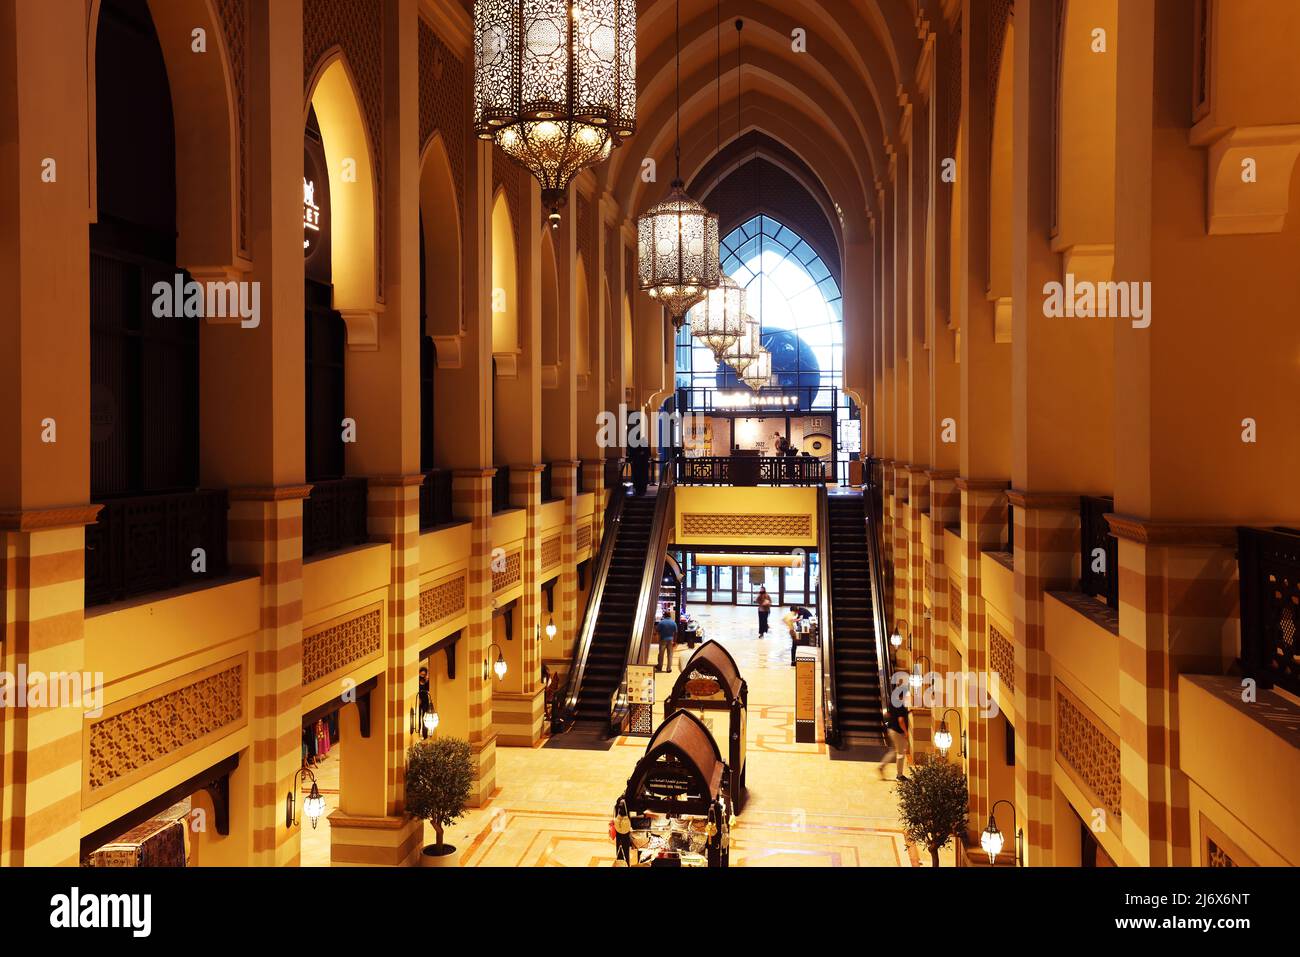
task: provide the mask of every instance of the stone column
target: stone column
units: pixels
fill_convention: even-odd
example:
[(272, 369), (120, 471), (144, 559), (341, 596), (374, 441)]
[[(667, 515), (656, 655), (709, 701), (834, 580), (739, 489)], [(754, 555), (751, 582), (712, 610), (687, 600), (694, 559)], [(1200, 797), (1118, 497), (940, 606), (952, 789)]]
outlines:
[(1231, 664), (1231, 652), (1225, 653), (1223, 636), (1239, 616), (1235, 531), (1234, 527), (1151, 522), (1110, 514), (1111, 531), (1119, 539), (1120, 613), (1120, 753), (1123, 865), (1144, 867), (1191, 866), (1191, 829), (1187, 776), (1179, 769), (1178, 674), (1223, 674)]
[(1047, 590), (1072, 588), (1078, 578), (1079, 498), (1075, 495), (1012, 490), (1006, 497), (1014, 509), (1015, 532), (1014, 577), (1014, 681), (1016, 756), (1015, 776), (1017, 812), (1025, 822), (1025, 863), (1029, 865), (1051, 865), (1053, 861), (1053, 697), (1051, 660), (1046, 648), (1044, 596)]
[[(988, 640), (986, 630), (986, 618), (981, 589), (980, 556), (983, 550), (1001, 546), (1005, 524), (1005, 493), (1008, 483), (1004, 481), (970, 479), (960, 476), (955, 483), (961, 497), (961, 536), (963, 548), (960, 565), (964, 583), (961, 626), (968, 652), (967, 671), (980, 676), (989, 675)], [(970, 757), (969, 768), (972, 830), (981, 831), (988, 814), (989, 761), (990, 747), (988, 721), (977, 709), (971, 709), (968, 733)]]
[(487, 656), (493, 637), (491, 598), (492, 587), (491, 560), (491, 486), (495, 468), (459, 469), (453, 473), (453, 509), (457, 518), (471, 522), (471, 536), (466, 595), (467, 621), (464, 637), (467, 676), (468, 740), (473, 752), (474, 780), (471, 790), (471, 806), (481, 807), (491, 796), (495, 788), (496, 729), (493, 725), (491, 674)]
[[(950, 587), (945, 551), (945, 530), (948, 525), (959, 522), (961, 501), (954, 484), (955, 472), (931, 469), (925, 473), (929, 483), (929, 496), (931, 527), (930, 558), (931, 617), (929, 623), (931, 631), (931, 652), (935, 672), (945, 677), (945, 687), (962, 688), (962, 684), (951, 685), (947, 680), (949, 673), (955, 670), (956, 657), (952, 649), (950, 629), (960, 629), (960, 622), (950, 622)], [(960, 729), (950, 723), (949, 728), (955, 740), (948, 759), (955, 762), (960, 759)], [(968, 720), (960, 702), (951, 700), (945, 695), (942, 701), (942, 707), (935, 715), (936, 721), (942, 720), (943, 709), (955, 707), (962, 712), (963, 721)]]
[[(922, 663), (923, 672), (930, 673), (935, 671), (933, 652), (929, 623), (925, 616), (925, 562), (922, 538), (922, 515), (929, 510), (929, 483), (923, 468), (909, 468), (906, 474), (908, 489), (907, 519), (908, 523), (908, 619), (913, 629), (915, 654), (918, 660), (923, 654), (929, 661), (929, 666)], [(919, 755), (931, 749), (933, 716), (922, 695), (914, 703), (911, 725), (914, 752)]]
[(541, 464), (511, 465), (510, 475), (512, 504), (527, 510), (522, 559), (522, 592), (514, 641), (518, 647), (507, 651), (511, 669), (518, 668), (517, 684), (512, 682), (509, 690), (495, 689), (493, 693), (493, 712), (500, 745), (530, 747), (540, 741), (542, 736), (544, 703), (540, 672), (544, 638), (539, 635), (542, 620), (539, 570), (540, 565)]
[(252, 838), (253, 866), (297, 866), (299, 859), (299, 830), (284, 828), (284, 797), (292, 788), (292, 778), (301, 766), (302, 626), (302, 502), (310, 492), (308, 484), (278, 487), (230, 489), (228, 554), (233, 569), (257, 574), (261, 580), (261, 629), (256, 640), (251, 682)]
[(582, 609), (578, 607), (576, 561), (576, 485), (579, 463), (575, 461), (553, 463), (553, 492), (561, 497), (564, 503), (565, 515), (561, 531), (561, 561), (556, 604), (556, 622), (559, 633), (557, 646), (546, 659), (548, 666), (558, 672), (560, 681), (564, 680), (571, 662), (573, 648), (581, 622)]

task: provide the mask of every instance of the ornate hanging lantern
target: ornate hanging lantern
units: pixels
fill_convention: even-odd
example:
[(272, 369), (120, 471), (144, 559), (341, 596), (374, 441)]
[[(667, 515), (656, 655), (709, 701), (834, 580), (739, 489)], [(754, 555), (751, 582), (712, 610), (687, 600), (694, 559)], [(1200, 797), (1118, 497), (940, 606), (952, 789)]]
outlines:
[(756, 360), (761, 344), (761, 323), (749, 315), (745, 315), (741, 334), (734, 343), (725, 350), (721, 361), (725, 362), (734, 369), (738, 378), (743, 379), (751, 364)]
[(583, 168), (601, 162), (636, 128), (636, 0), (474, 0), (475, 51), (474, 125), (479, 138), (492, 140), (539, 181), (552, 226), (557, 227), (571, 181)]
[(677, 7), (677, 114), (676, 174), (667, 198), (638, 217), (638, 259), (640, 288), (668, 309), (675, 329), (680, 328), (689, 309), (703, 300), (708, 290), (718, 287), (721, 275), (719, 252), (719, 216), (710, 212), (686, 193), (680, 170), (680, 3)]
[(704, 300), (691, 309), (688, 315), (692, 336), (703, 341), (710, 348), (718, 362), (724, 361), (727, 350), (737, 341), (745, 330), (746, 316), (746, 290), (738, 285), (731, 277), (723, 274), (717, 289), (709, 290)]
[(768, 385), (772, 375), (772, 356), (769, 350), (760, 346), (757, 355), (741, 378), (755, 393)]

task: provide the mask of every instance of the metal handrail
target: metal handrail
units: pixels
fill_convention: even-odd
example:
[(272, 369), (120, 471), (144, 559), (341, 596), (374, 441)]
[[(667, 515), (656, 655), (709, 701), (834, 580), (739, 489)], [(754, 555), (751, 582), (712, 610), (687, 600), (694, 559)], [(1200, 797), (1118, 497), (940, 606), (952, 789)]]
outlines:
[(890, 645), (887, 639), (888, 629), (884, 615), (884, 583), (882, 566), (880, 534), (883, 530), (877, 495), (865, 496), (864, 511), (869, 557), (869, 571), (873, 596), (874, 639), (877, 658), (882, 722), (887, 725), (889, 717), (889, 676), (892, 672), (892, 663), (890, 659)]
[(837, 722), (837, 685), (835, 676), (834, 655), (833, 612), (830, 582), (831, 576), (831, 559), (828, 494), (825, 486), (817, 488), (818, 547), (819, 551), (819, 578), (818, 591), (823, 691), (822, 695), (823, 711), (824, 737), (827, 743), (837, 748), (840, 744), (840, 737)]
[(606, 511), (605, 522), (596, 568), (586, 600), (580, 634), (574, 646), (572, 662), (563, 687), (557, 696), (552, 719), (552, 733), (560, 733), (569, 724), (577, 702), (599, 611), (599, 604), (604, 592), (622, 514), (626, 490), (620, 483), (611, 492)]
[(629, 643), (621, 679), (611, 696), (610, 707), (610, 732), (617, 733), (629, 712), (627, 685), (627, 666), (634, 664), (645, 664), (655, 625), (653, 606), (657, 603), (668, 542), (674, 523), (674, 485), (669, 482), (658, 487), (650, 541), (640, 589), (634, 623), (641, 622), (640, 631), (635, 631)]

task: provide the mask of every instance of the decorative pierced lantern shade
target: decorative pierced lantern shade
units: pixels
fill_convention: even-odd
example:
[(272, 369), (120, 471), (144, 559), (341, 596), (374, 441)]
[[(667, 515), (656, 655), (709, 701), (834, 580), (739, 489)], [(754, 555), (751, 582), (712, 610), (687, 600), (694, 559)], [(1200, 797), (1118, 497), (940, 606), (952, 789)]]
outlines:
[(686, 193), (682, 181), (674, 180), (670, 195), (663, 201), (638, 217), (639, 257), (639, 284), (641, 289), (668, 309), (675, 328), (681, 328), (687, 310), (703, 300), (708, 290), (718, 288), (721, 274), (719, 255), (719, 216), (710, 212)]
[(772, 356), (769, 350), (760, 346), (757, 355), (742, 377), (746, 384), (754, 391), (758, 391), (769, 383), (772, 375)]
[(761, 324), (751, 316), (745, 315), (743, 323), (743, 331), (736, 341), (725, 350), (721, 361), (725, 362), (735, 370), (737, 377), (742, 379), (757, 356), (761, 341)]
[(692, 308), (688, 315), (692, 336), (703, 341), (712, 351), (716, 360), (722, 363), (729, 347), (738, 340), (745, 330), (747, 292), (729, 276), (722, 274), (718, 288), (708, 291), (704, 300)]
[(474, 125), (479, 138), (490, 139), (538, 180), (554, 227), (571, 182), (582, 169), (605, 160), (616, 145), (635, 131), (636, 95), (636, 0), (476, 0), (474, 7), (475, 47)]

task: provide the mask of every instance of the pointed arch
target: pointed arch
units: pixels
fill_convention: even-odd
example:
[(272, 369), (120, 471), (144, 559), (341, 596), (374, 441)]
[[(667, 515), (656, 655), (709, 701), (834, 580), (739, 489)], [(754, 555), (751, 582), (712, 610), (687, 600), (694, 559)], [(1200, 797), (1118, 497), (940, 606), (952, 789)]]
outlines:
[(440, 132), (436, 132), (427, 143), (420, 161), (420, 206), (425, 254), (423, 265), (425, 281), (425, 326), (421, 334), (432, 336), (435, 342), (450, 337), (457, 337), (464, 332), (462, 288), (461, 212), (449, 155)]
[(497, 375), (512, 376), (515, 360), (520, 350), (518, 261), (513, 220), (505, 190), (500, 188), (495, 195), (491, 213), (492, 267), (492, 352), (497, 364)]
[(308, 110), (315, 109), (327, 161), (331, 208), (331, 265), (333, 281), (334, 308), (341, 313), (348, 328), (349, 349), (377, 349), (379, 307), (378, 303), (376, 226), (377, 198), (372, 146), (361, 111), (357, 85), (344, 55), (337, 49), (324, 56), (313, 77), (304, 114), (305, 124)]
[[(211, 0), (141, 0), (151, 18), (163, 54), (171, 95), (175, 133), (177, 264), (198, 275), (231, 274), (248, 266), (239, 224), (239, 119), (235, 80), (223, 30)], [(97, 41), (102, 0), (92, 0), (88, 13), (88, 101), (92, 129), (97, 119), (96, 82)], [(90, 209), (93, 218), (97, 205), (95, 138), (90, 137)], [(200, 56), (194, 47), (201, 42), (205, 50)]]

